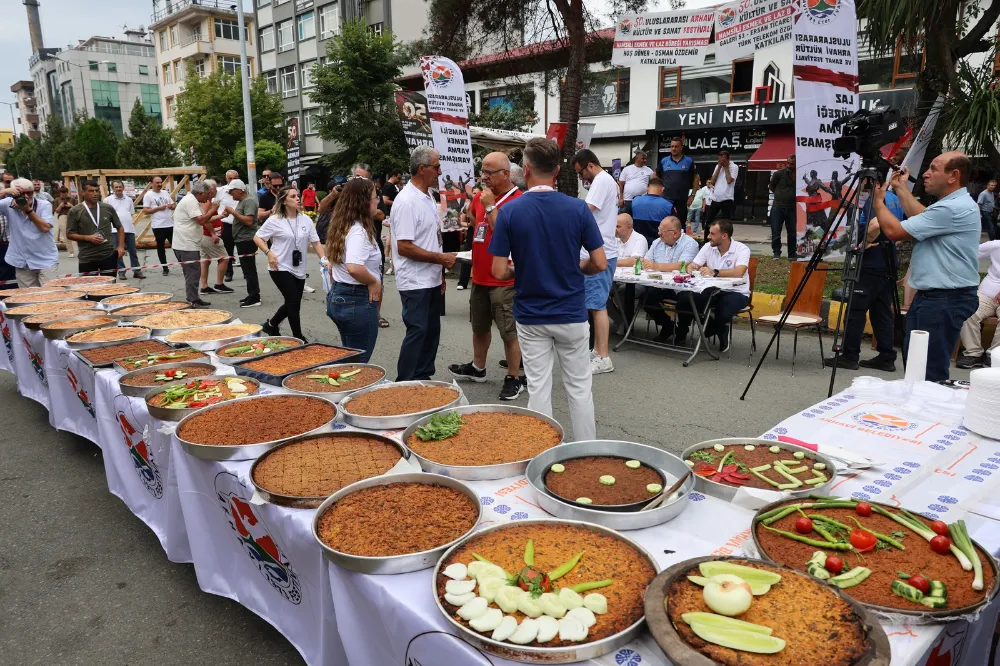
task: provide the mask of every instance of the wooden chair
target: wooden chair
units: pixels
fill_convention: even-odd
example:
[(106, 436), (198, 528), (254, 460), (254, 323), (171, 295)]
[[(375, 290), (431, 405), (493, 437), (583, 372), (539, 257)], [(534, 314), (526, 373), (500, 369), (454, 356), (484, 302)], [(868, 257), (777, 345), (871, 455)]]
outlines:
[[(752, 299), (753, 295), (758, 264), (758, 258), (755, 256), (751, 256), (748, 268), (749, 287), (751, 298), (747, 305), (738, 312), (736, 316), (746, 313), (748, 314), (751, 328), (751, 355), (756, 350), (755, 331), (755, 321), (752, 313), (753, 309)], [(730, 342), (729, 353), (729, 358), (732, 358), (732, 345)]]
[[(821, 311), (827, 264), (819, 264), (804, 287), (795, 305), (794, 310), (790, 311), (784, 326), (793, 329), (795, 334), (793, 345), (792, 373), (794, 377), (794, 364), (797, 351), (797, 337), (800, 329), (815, 327), (819, 339), (821, 362), (823, 368), (823, 347), (821, 330), (823, 322)], [(805, 275), (806, 262), (791, 262), (782, 311), (790, 306), (792, 297)], [(776, 326), (782, 317), (778, 315), (766, 315), (756, 319), (756, 323)], [(777, 359), (780, 349), (780, 329), (775, 350)], [(751, 347), (751, 363), (753, 350)]]

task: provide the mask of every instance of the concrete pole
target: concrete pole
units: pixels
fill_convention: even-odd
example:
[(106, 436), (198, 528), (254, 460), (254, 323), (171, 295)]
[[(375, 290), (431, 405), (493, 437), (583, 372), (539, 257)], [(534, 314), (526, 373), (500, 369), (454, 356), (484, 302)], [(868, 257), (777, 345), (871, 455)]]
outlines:
[(29, 32), (32, 49), (34, 53), (40, 52), (44, 46), (43, 41), (40, 20), (39, 5), (38, 0), (22, 0), (26, 8)]
[(249, 67), (246, 44), (246, 33), (243, 4), (243, 0), (236, 0), (241, 58), (241, 69), (242, 95), (245, 131), (245, 137), (247, 157), (247, 191), (257, 193), (253, 126), (250, 97), (250, 84)]

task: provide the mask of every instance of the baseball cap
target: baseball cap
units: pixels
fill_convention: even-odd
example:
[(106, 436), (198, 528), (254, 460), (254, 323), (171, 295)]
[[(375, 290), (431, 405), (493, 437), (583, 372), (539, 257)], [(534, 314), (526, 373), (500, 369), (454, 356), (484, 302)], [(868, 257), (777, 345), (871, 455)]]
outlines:
[(229, 182), (229, 190), (236, 189), (243, 191), (247, 191), (247, 187), (243, 181), (239, 179), (235, 179)]

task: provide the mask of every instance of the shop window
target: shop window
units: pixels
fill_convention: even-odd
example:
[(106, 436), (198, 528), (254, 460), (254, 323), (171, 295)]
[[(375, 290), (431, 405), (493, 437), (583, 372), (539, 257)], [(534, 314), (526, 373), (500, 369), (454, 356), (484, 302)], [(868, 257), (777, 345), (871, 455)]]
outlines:
[(512, 110), (515, 106), (521, 106), (529, 108), (534, 108), (534, 90), (529, 86), (508, 86), (481, 91), (481, 109), (503, 106), (508, 110)]
[(582, 92), (580, 116), (593, 116), (625, 113), (629, 113), (630, 77), (630, 70), (622, 69), (592, 74), (593, 82)]
[(753, 58), (750, 59), (733, 61), (732, 66), (730, 97), (730, 102), (734, 102), (751, 101), (753, 86)]
[(680, 105), (681, 76), (681, 72), (680, 68), (666, 68), (660, 67), (660, 99), (659, 108), (667, 108)]

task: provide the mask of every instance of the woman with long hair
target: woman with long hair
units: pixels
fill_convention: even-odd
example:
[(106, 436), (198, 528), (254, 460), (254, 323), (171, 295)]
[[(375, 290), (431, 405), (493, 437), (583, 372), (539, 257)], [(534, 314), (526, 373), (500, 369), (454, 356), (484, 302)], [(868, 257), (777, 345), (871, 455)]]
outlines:
[(300, 309), (306, 274), (306, 253), (310, 245), (323, 265), (329, 265), (312, 220), (302, 212), (299, 191), (294, 187), (285, 187), (279, 191), (272, 213), (255, 235), (254, 242), (261, 251), (265, 253), (271, 278), (285, 300), (272, 317), (264, 322), (263, 329), (267, 335), (280, 335), (279, 325), (287, 317), (294, 337), (306, 340), (302, 334), (300, 322)]
[(327, 313), (339, 329), (342, 346), (365, 350), (360, 358), (362, 363), (368, 363), (376, 343), (379, 326), (378, 306), (382, 296), (381, 269), (381, 254), (376, 241), (377, 230), (374, 219), (379, 199), (377, 190), (371, 180), (356, 178), (347, 182), (337, 200), (327, 234), (327, 254), (332, 265), (333, 286), (327, 297)]

